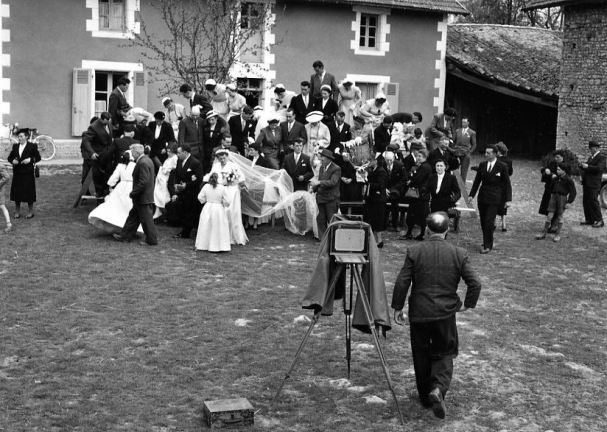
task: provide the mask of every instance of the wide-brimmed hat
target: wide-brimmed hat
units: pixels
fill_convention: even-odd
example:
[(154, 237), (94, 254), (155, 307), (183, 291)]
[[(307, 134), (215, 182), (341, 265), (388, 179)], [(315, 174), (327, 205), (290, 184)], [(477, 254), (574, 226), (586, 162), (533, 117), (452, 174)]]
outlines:
[(334, 159), (335, 161), (335, 154), (331, 151), (327, 149), (323, 149), (318, 153), (322, 156), (324, 156), (328, 158), (333, 161)]
[(211, 110), (206, 115), (206, 119), (209, 119), (213, 117), (217, 117), (219, 115), (217, 111)]
[(318, 122), (322, 120), (324, 115), (321, 111), (312, 111), (306, 115), (306, 121), (309, 123), (314, 123)]

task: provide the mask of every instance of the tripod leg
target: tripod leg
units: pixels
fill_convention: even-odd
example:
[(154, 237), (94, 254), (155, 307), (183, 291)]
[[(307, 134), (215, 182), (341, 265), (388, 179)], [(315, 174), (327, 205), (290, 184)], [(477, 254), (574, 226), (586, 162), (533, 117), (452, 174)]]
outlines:
[(286, 381), (290, 376), (291, 373), (294, 369), (305, 344), (318, 320), (320, 315), (320, 311), (314, 315), (306, 333), (305, 334), (301, 342), (297, 351), (290, 367), (282, 381), (277, 391), (270, 404), (270, 409), (273, 405), (281, 392), (284, 385)]
[(355, 266), (354, 272), (355, 280), (363, 306), (368, 323), (370, 327), (376, 349), (387, 381), (388, 386), (392, 394), (400, 419), (402, 425), (405, 426), (404, 418), (401, 410), (398, 401), (393, 385), (379, 341), (378, 335), (367, 294), (358, 266)]
[(344, 312), (346, 316), (345, 324), (346, 340), (346, 349), (347, 371), (347, 378), (350, 379), (351, 369), (351, 330), (352, 326), (351, 321), (352, 309), (353, 305), (352, 301), (353, 295), (352, 296), (353, 288), (353, 270), (351, 265), (350, 268), (350, 293), (344, 293)]

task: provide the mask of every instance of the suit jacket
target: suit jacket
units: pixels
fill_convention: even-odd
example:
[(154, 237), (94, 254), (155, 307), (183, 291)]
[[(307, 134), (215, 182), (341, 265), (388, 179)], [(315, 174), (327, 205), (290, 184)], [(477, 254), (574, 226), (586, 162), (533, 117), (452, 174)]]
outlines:
[(267, 126), (261, 130), (256, 140), (257, 144), (261, 145), (261, 149), (264, 153), (269, 152), (267, 153), (277, 152), (283, 150), (282, 145), (282, 136), (281, 129), (277, 127), (275, 134), (271, 130), (270, 126)]
[(213, 149), (221, 145), (222, 138), (228, 131), (227, 124), (223, 118), (219, 117), (218, 116), (216, 124), (212, 132), (209, 124), (205, 122), (203, 129), (202, 146), (202, 152), (200, 157), (204, 165), (205, 161), (210, 161), (213, 155)]
[(280, 122), (280, 128), (282, 140), (281, 144), (283, 149), (287, 152), (292, 152), (293, 150), (292, 146), (296, 138), (301, 138), (303, 141), (304, 146), (307, 141), (307, 135), (305, 130), (305, 126), (301, 123), (294, 121), (293, 125), (290, 132), (288, 130), (288, 121)]
[(451, 171), (458, 169), (460, 165), (459, 160), (452, 151), (446, 150), (443, 152), (437, 147), (428, 154), (428, 161), (432, 168), (433, 172), (435, 172), (435, 164), (437, 160), (442, 159), (448, 165), (447, 170)]
[(600, 189), (601, 183), (602, 173), (607, 170), (606, 165), (606, 159), (604, 155), (600, 152), (595, 156), (589, 158), (587, 162), (588, 166), (586, 169), (582, 169), (582, 184), (585, 188), (592, 189)]
[(238, 151), (241, 155), (244, 155), (245, 145), (248, 145), (248, 138), (250, 137), (255, 138), (255, 124), (251, 121), (246, 121), (243, 128), (243, 118), (239, 115), (230, 117), (228, 121), (228, 125), (232, 139), (232, 143), (237, 147)]
[(382, 125), (375, 128), (373, 133), (374, 143), (374, 151), (383, 153), (385, 151), (391, 140), (391, 131), (387, 129)]
[(322, 98), (316, 100), (314, 107), (314, 109), (319, 111), (323, 113), (323, 122), (328, 125), (334, 122), (335, 115), (339, 109), (336, 101), (330, 98), (326, 102), (324, 108), (322, 105)]
[(446, 211), (453, 206), (461, 196), (461, 192), (456, 177), (448, 171), (445, 172), (438, 194), (436, 191), (438, 180), (438, 176), (436, 173), (432, 174), (428, 181), (428, 190), (430, 194), (431, 204), (431, 212), (440, 211)]
[(321, 89), (322, 85), (329, 85), (332, 90), (332, 98), (336, 101), (339, 94), (339, 91), (336, 79), (331, 73), (325, 72), (322, 82), (317, 74), (312, 74), (310, 80), (311, 85), (310, 90), (310, 94), (312, 98), (317, 99), (321, 98)]
[(158, 138), (155, 138), (155, 133), (157, 122), (156, 121), (149, 123), (148, 127), (152, 136), (152, 140), (150, 145), (151, 149), (150, 156), (152, 158), (161, 156), (161, 151), (167, 147), (168, 143), (176, 141), (175, 139), (174, 132), (172, 127), (168, 122), (162, 121), (160, 129), (160, 133)]
[[(309, 155), (301, 153), (297, 164), (295, 164), (295, 156), (293, 152), (287, 155), (286, 155), (283, 161), (282, 167), (292, 179), (294, 188), (295, 191), (302, 190), (307, 190), (309, 181), (314, 175)], [(304, 176), (302, 181), (297, 180), (299, 176)]]
[(204, 120), (198, 118), (197, 123), (189, 116), (181, 120), (179, 124), (178, 139), (178, 145), (188, 144), (191, 148), (191, 153), (195, 156), (199, 158), (202, 152)]
[[(203, 170), (201, 162), (193, 156), (191, 154), (184, 164), (182, 160), (178, 160), (174, 175), (172, 178), (173, 181), (168, 183), (168, 188), (171, 196), (178, 194), (180, 198), (192, 205), (194, 204), (201, 187), (203, 175)], [(185, 183), (185, 189), (177, 194), (175, 189), (175, 185), (180, 183)]]
[(111, 162), (112, 135), (106, 131), (105, 125), (98, 119), (89, 126), (86, 132), (84, 132), (82, 140), (83, 154), (86, 155), (85, 159), (90, 159), (92, 155), (96, 153), (99, 155), (100, 161), (104, 163)]
[(207, 97), (201, 94), (195, 93), (193, 99), (189, 99), (190, 107), (191, 108), (195, 105), (199, 105), (202, 107), (201, 110), (201, 118), (205, 118), (205, 117), (208, 112), (209, 111), (213, 109), (211, 104)]
[(320, 183), (317, 187), (316, 201), (321, 204), (339, 200), (340, 196), (340, 190), (341, 170), (339, 166), (333, 162), (331, 162), (326, 169), (321, 166), (319, 170), (319, 174), (318, 178)]
[(154, 164), (150, 158), (146, 155), (142, 155), (137, 161), (132, 174), (133, 182), (133, 188), (129, 196), (133, 199), (133, 204), (137, 204), (141, 205), (154, 203), (155, 170)]
[(403, 163), (397, 160), (394, 160), (392, 168), (389, 172), (387, 166), (385, 167), (388, 175), (387, 189), (394, 189), (399, 191), (399, 193), (403, 193), (404, 185), (406, 181), (407, 177), (407, 171), (405, 168)]
[(467, 286), (464, 304), (466, 308), (474, 308), (477, 303), (481, 288), (480, 279), (470, 264), (467, 251), (444, 240), (440, 236), (432, 235), (429, 240), (410, 247), (407, 251), (404, 265), (398, 275), (394, 287), (392, 306), (395, 310), (402, 310), (410, 287), (408, 315), (411, 322), (425, 322), (441, 320), (451, 317), (459, 310), (462, 304), (457, 292), (460, 279), (464, 280)]
[(289, 108), (292, 108), (294, 111), (296, 121), (304, 125), (306, 124), (306, 115), (314, 109), (314, 98), (310, 93), (308, 96), (308, 103), (307, 105), (304, 103), (303, 96), (300, 94), (292, 98)]
[[(14, 160), (21, 162), (29, 157), (32, 161), (27, 164), (20, 163), (16, 165), (12, 165), (14, 175), (25, 174), (31, 174), (32, 178), (34, 174), (34, 164), (40, 161), (41, 157), (36, 144), (28, 141), (25, 146), (20, 157), (19, 154), (19, 144), (17, 143), (13, 145), (11, 151), (7, 157), (7, 161), (12, 164)], [(13, 179), (13, 187), (15, 186), (15, 182)], [(34, 197), (35, 195), (35, 188), (34, 190)]]
[(118, 111), (120, 110), (121, 106), (128, 105), (128, 101), (117, 86), (111, 93), (109, 97), (108, 104), (108, 111), (111, 117), (112, 125), (115, 129), (124, 120), (122, 115)]
[(467, 133), (465, 135), (462, 128), (458, 128), (455, 132), (455, 136), (454, 140), (453, 147), (454, 152), (457, 157), (461, 157), (467, 154), (471, 154), (476, 148), (477, 143), (476, 140), (476, 132), (470, 128), (467, 129)]
[(154, 139), (154, 133), (150, 131), (150, 130), (146, 125), (142, 124), (138, 124), (135, 129), (134, 139), (141, 143), (144, 145), (152, 146), (151, 145)]
[(434, 116), (430, 126), (426, 131), (426, 145), (428, 150), (431, 151), (438, 147), (438, 143), (441, 137), (446, 136), (453, 140), (455, 137), (455, 120), (448, 121), (445, 127), (445, 115), (441, 113)]
[(488, 160), (480, 163), (469, 195), (472, 199), (479, 191), (478, 203), (498, 205), (512, 201), (512, 194), (510, 178), (508, 174), (508, 167), (497, 159), (491, 172), (487, 172)]
[(332, 122), (327, 125), (329, 129), (331, 136), (331, 144), (335, 147), (337, 147), (337, 144), (348, 141), (352, 139), (351, 129), (349, 124), (343, 122), (341, 133), (339, 130), (335, 122)]
[(366, 198), (366, 202), (376, 202), (383, 203), (387, 202), (387, 192), (386, 192), (388, 181), (388, 175), (385, 169), (381, 166), (377, 166), (373, 171), (369, 172), (368, 177), (369, 188), (368, 189), (368, 194)]

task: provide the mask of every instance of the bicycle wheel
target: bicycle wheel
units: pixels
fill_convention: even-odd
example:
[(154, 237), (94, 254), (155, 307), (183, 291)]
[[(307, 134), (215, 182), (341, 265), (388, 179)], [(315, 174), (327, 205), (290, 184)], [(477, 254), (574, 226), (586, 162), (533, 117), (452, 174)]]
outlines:
[(11, 151), (14, 144), (19, 143), (17, 142), (19, 141), (12, 137), (10, 138), (2, 137), (4, 138), (0, 138), (0, 161), (6, 161)]
[(49, 136), (45, 135), (40, 135), (35, 138), (34, 142), (38, 145), (38, 149), (41, 156), (42, 160), (46, 161), (51, 159), (55, 156), (56, 150), (53, 138)]

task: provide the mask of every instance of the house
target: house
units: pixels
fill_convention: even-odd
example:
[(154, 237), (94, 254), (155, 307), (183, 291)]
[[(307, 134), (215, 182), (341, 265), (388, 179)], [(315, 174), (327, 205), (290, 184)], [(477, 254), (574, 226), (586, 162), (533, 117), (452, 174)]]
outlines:
[(482, 152), (487, 145), (502, 141), (508, 146), (512, 154), (539, 157), (555, 149), (558, 98), (560, 82), (559, 78), (562, 44), (562, 33), (548, 29), (490, 24), (449, 24), (446, 61), (447, 65), (446, 105), (454, 107), (461, 117), (468, 117), (473, 128), (477, 131), (478, 151)]
[[(151, 7), (152, 0), (56, 0), (49, 4), (36, 0), (0, 0), (0, 51), (2, 58), (0, 73), (0, 123), (15, 122), (38, 129), (54, 137), (58, 143), (58, 157), (77, 156), (81, 133), (87, 127), (90, 117), (106, 109), (108, 97), (120, 77), (126, 75), (132, 80), (126, 97), (131, 105), (143, 107), (152, 112), (161, 109), (161, 84), (152, 80), (138, 50), (129, 44), (131, 34), (140, 32), (140, 16), (150, 25), (161, 22), (157, 11)], [(279, 82), (298, 92), (300, 81), (310, 78), (313, 61), (320, 59), (337, 79), (351, 78), (361, 87), (366, 98), (372, 98), (380, 89), (386, 93), (394, 111), (421, 111), (426, 120), (443, 108), (446, 74), (445, 62), (448, 14), (467, 14), (466, 10), (455, 0), (274, 0), (270, 20), (271, 25), (260, 38), (266, 50), (242, 53), (240, 61), (260, 67), (254, 68), (235, 67), (233, 73), (240, 87), (256, 95), (260, 104), (268, 104), (273, 86)], [(31, 26), (32, 17), (38, 17), (35, 27)], [(182, 101), (179, 95), (173, 95), (177, 101)]]
[(562, 5), (564, 13), (563, 39), (558, 111), (558, 119), (556, 131), (556, 148), (568, 148), (582, 156), (586, 156), (588, 140), (594, 139), (601, 143), (603, 150), (607, 147), (607, 2), (603, 0), (531, 0), (527, 5), (527, 9), (536, 9)]

